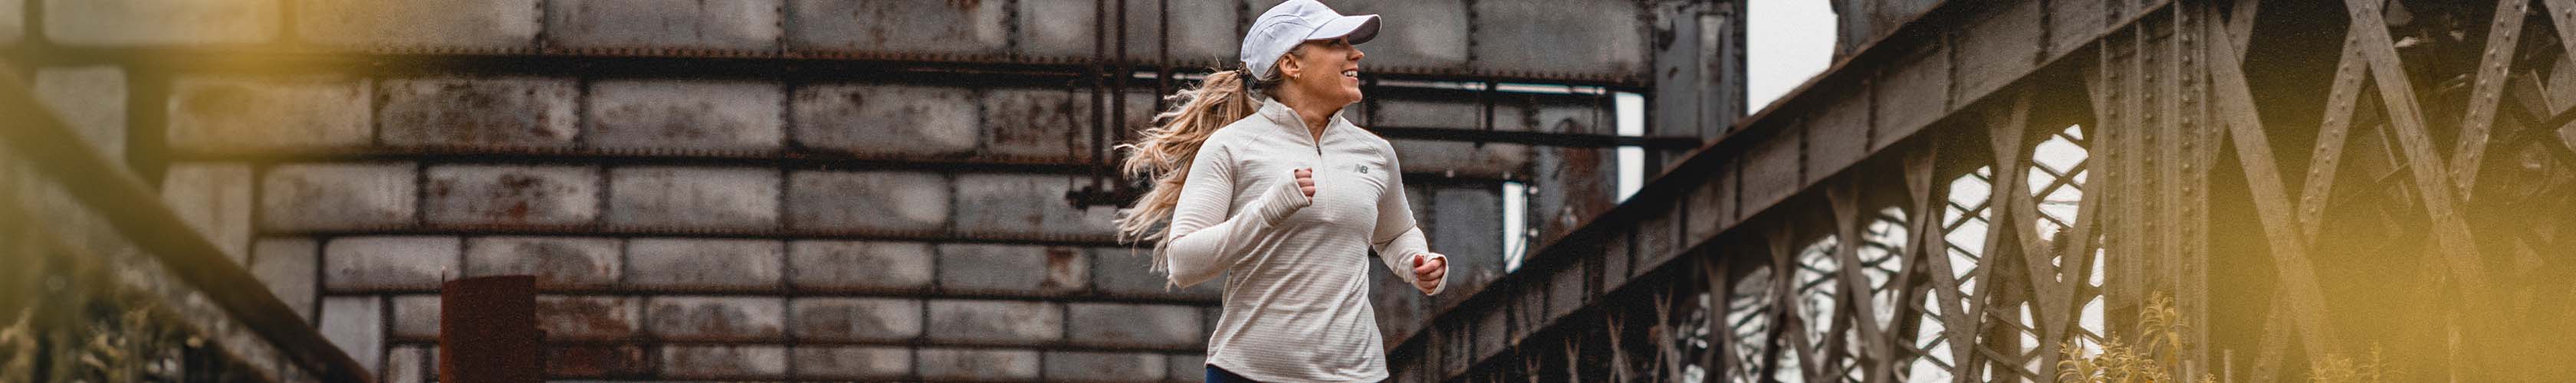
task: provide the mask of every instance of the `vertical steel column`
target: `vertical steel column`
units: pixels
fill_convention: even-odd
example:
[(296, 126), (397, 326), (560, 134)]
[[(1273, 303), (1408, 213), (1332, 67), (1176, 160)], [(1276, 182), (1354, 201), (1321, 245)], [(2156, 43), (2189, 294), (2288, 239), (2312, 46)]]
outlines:
[[(1653, 8), (1659, 24), (1655, 26), (1653, 65), (1656, 85), (1650, 96), (1646, 136), (1689, 136), (1711, 141), (1723, 136), (1745, 112), (1744, 1), (1664, 1)], [(1647, 169), (1660, 169), (1681, 151), (1649, 153)]]
[(542, 380), (545, 368), (540, 345), (544, 332), (536, 328), (534, 275), (511, 275), (459, 279), (445, 282), (441, 289), (438, 368), (441, 381), (459, 383), (534, 383)]

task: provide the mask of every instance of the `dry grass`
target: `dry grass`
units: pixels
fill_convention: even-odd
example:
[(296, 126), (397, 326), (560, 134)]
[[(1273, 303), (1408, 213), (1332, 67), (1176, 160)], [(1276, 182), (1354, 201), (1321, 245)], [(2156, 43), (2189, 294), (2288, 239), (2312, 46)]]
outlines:
[(2380, 352), (2375, 346), (2368, 354), (2365, 359), (2357, 360), (2340, 355), (2330, 354), (2310, 367), (2310, 376), (2313, 382), (2357, 383), (2374, 383), (2383, 381), (2385, 365)]
[(32, 381), (35, 360), (37, 355), (35, 335), (31, 321), (33, 307), (20, 310), (9, 325), (0, 328), (0, 382), (21, 382)]
[[(2185, 381), (2180, 354), (2184, 349), (2183, 335), (2187, 329), (2171, 299), (2160, 293), (2151, 297), (2140, 313), (2139, 328), (2132, 342), (2125, 341), (2115, 332), (2099, 344), (2098, 352), (2086, 356), (2087, 349), (2071, 338), (2061, 346), (2062, 359), (2057, 365), (2059, 381), (2089, 383), (2152, 383)], [(2203, 374), (2197, 382), (2216, 382), (2214, 376)]]
[[(2091, 355), (2073, 339), (2061, 346), (2062, 359), (2058, 364), (2058, 380), (2065, 382), (2100, 383), (2184, 382), (2180, 353), (2186, 345), (2182, 336), (2189, 326), (2182, 321), (2171, 299), (2159, 293), (2150, 298), (2147, 306), (2142, 309), (2135, 343), (2125, 342), (2115, 333), (2101, 343), (2098, 352)], [(2330, 354), (2311, 364), (2308, 375), (2311, 382), (2352, 383), (2376, 383), (2384, 380), (2386, 366), (2379, 351), (2375, 346), (2365, 358), (2358, 360), (2338, 354)], [(2197, 382), (2216, 382), (2214, 375), (2202, 374)]]
[[(186, 338), (168, 328), (155, 303), (138, 302), (110, 316), (79, 319), (74, 323), (48, 322), (68, 318), (44, 316), (36, 311), (42, 304), (20, 308), (14, 313), (0, 314), (0, 382), (116, 382), (179, 381), (187, 371), (183, 371), (181, 349), (188, 346)], [(48, 346), (42, 339), (58, 340)], [(37, 371), (50, 371), (44, 375), (37, 375)]]

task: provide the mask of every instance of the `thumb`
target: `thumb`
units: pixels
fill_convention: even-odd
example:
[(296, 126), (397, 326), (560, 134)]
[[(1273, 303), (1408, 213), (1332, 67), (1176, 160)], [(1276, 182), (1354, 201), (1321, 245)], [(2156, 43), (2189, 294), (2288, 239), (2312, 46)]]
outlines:
[(1412, 257), (1412, 266), (1417, 267), (1417, 268), (1422, 266), (1426, 259), (1426, 256), (1417, 254), (1416, 256)]

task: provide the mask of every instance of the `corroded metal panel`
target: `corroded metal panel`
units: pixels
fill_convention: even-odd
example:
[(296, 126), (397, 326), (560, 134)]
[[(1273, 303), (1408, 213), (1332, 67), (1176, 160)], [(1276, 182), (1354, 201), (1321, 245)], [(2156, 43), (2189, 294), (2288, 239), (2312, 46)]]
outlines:
[[(1471, 13), (1476, 17), (1470, 37), (1473, 41), (1513, 42), (1470, 45), (1471, 66), (1480, 72), (1521, 74), (1542, 78), (1585, 76), (1604, 76), (1618, 78), (1639, 78), (1645, 76), (1647, 57), (1644, 12), (1636, 1), (1586, 0), (1575, 2), (1524, 0), (1475, 1)], [(1564, 12), (1565, 6), (1588, 9), (1582, 12)]]
[(1787, 198), (1805, 185), (1800, 172), (1803, 164), (1801, 141), (1807, 126), (1803, 121), (1795, 124), (1797, 128), (1783, 131), (1771, 139), (1764, 140), (1751, 147), (1743, 156), (1745, 160), (1741, 175), (1742, 179), (1742, 207), (1767, 207)]
[[(1816, 183), (1859, 161), (1871, 152), (1874, 133), (1872, 123), (1876, 117), (1871, 113), (1878, 107), (1899, 107), (1922, 100), (1871, 101), (1830, 104), (1820, 109), (1808, 111), (1812, 117), (1804, 122), (1809, 134), (1803, 135), (1805, 154), (1802, 165), (1804, 177), (1800, 186)], [(1845, 92), (1866, 94), (1882, 91), (1879, 87), (1863, 86), (1833, 87)], [(1905, 92), (1901, 89), (1885, 89), (1889, 92)], [(1872, 98), (1861, 96), (1865, 101)]]
[[(1900, 138), (1910, 137), (1917, 131), (1948, 115), (1972, 99), (1953, 98), (1954, 74), (1971, 68), (1991, 65), (1995, 61), (2026, 60), (2009, 56), (1967, 56), (1952, 50), (1957, 46), (1949, 42), (1932, 42), (1916, 46), (1892, 46), (1891, 59), (1915, 64), (1888, 68), (1867, 85), (1872, 89), (1865, 95), (1853, 95), (1849, 97), (1869, 100), (1873, 137), (1879, 139), (1871, 147), (1882, 148)], [(2027, 71), (1996, 75), (2017, 77)]]
[[(2027, 1), (1996, 4), (1994, 8), (1970, 18), (1956, 36), (1952, 37), (1955, 61), (1962, 62), (1953, 72), (1951, 98), (1958, 100), (1980, 99), (2032, 71), (2046, 56), (2042, 50), (2051, 42), (2042, 40), (2051, 36), (2050, 8), (2057, 3)], [(1908, 84), (1916, 86), (1926, 86), (1930, 84)]]
[(925, 0), (864, 1), (791, 0), (787, 4), (788, 22), (794, 26), (786, 31), (786, 45), (792, 49), (896, 57), (992, 56), (1005, 53), (1011, 39), (1010, 10), (1006, 1), (959, 1)]

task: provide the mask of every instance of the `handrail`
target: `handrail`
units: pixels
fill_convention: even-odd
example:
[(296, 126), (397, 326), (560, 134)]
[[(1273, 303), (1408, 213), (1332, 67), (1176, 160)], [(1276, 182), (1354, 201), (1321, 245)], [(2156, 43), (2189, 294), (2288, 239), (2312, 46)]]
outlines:
[(0, 115), (13, 116), (13, 126), (0, 127), (0, 140), (5, 140), (39, 172), (59, 182), (75, 200), (102, 217), (123, 236), (133, 241), (138, 248), (168, 266), (166, 270), (203, 292), (207, 298), (253, 332), (276, 347), (292, 364), (300, 366), (324, 382), (374, 382), (357, 362), (324, 337), (252, 275), (173, 211), (146, 182), (83, 142), (72, 129), (39, 102), (28, 83), (12, 68), (0, 66)]

